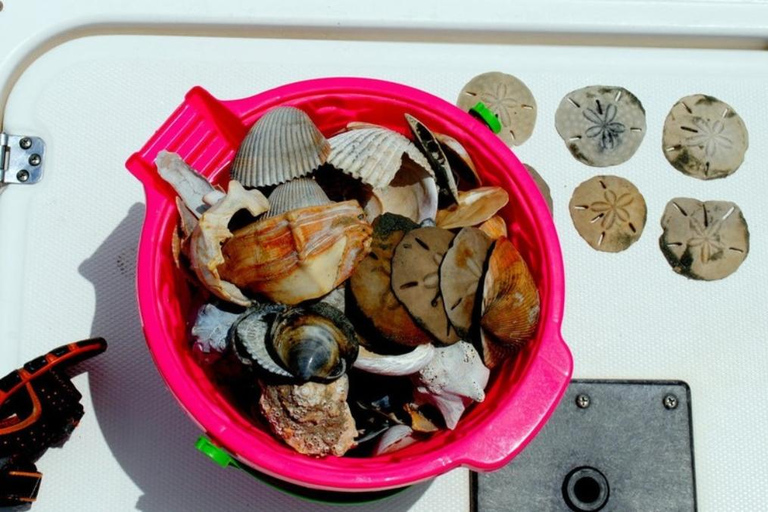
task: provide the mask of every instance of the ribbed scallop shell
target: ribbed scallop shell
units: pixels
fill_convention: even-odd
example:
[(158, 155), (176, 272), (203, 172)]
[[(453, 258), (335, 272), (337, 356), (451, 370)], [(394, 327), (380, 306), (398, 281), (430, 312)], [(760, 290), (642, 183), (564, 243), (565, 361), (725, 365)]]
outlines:
[(222, 248), (225, 263), (219, 268), (222, 275), (239, 286), (261, 294), (274, 302), (293, 304), (323, 296), (335, 288), (349, 277), (357, 264), (366, 256), (370, 249), (372, 227), (364, 219), (364, 214), (356, 200), (293, 210), (281, 215), (253, 223), (235, 232), (233, 237)]
[(404, 153), (432, 176), (434, 175), (428, 161), (413, 143), (404, 136), (394, 131), (384, 128), (360, 128), (338, 134), (330, 139), (331, 151), (327, 161), (336, 168), (376, 188), (387, 187), (401, 167)]
[[(534, 335), (539, 320), (540, 308), (539, 294), (533, 278), (525, 262), (513, 244), (505, 237), (496, 241), (492, 250), (484, 280), (481, 316), (481, 326), (489, 337), (488, 342), (495, 342), (506, 348), (519, 349)], [(486, 358), (486, 364), (490, 363)]]
[(326, 161), (330, 151), (330, 144), (305, 112), (293, 107), (275, 107), (262, 116), (254, 125), (241, 143), (230, 170), (231, 177), (247, 187), (258, 187), (276, 185), (309, 174)]
[(263, 218), (268, 218), (277, 216), (292, 210), (314, 206), (321, 206), (332, 202), (314, 179), (308, 178), (298, 178), (277, 186), (268, 197), (270, 208)]

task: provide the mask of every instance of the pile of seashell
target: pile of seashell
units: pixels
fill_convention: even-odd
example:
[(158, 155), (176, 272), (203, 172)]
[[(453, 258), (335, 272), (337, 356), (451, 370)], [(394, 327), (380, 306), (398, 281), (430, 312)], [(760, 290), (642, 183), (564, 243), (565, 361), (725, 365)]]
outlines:
[(507, 237), (506, 224), (496, 213), (509, 202), (507, 193), (499, 187), (483, 187), (469, 155), (456, 139), (432, 132), (414, 117), (405, 115), (416, 142), (395, 131), (377, 125), (354, 123), (327, 140), (304, 111), (291, 107), (275, 107), (262, 116), (245, 137), (232, 164), (226, 190), (213, 185), (173, 153), (161, 152), (156, 159), (158, 173), (175, 188), (180, 221), (172, 246), (175, 261), (205, 297), (191, 328), (194, 350), (212, 361), (229, 361), (209, 368), (235, 368), (247, 402), (267, 422), (273, 433), (300, 453), (316, 456), (352, 454), (364, 455), (389, 453), (425, 437), (441, 428), (454, 429), (467, 406), (483, 400), (491, 369), (533, 337), (539, 318), (539, 293), (526, 264)]

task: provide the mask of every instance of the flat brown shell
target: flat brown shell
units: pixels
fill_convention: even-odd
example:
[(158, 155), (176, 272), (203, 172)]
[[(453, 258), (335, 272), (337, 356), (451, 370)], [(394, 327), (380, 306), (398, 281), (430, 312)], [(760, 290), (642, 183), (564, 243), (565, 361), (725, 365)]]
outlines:
[(536, 102), (529, 88), (520, 80), (514, 76), (499, 72), (488, 72), (475, 77), (464, 86), (457, 100), (457, 105), (463, 110), (468, 111), (480, 101), (497, 116), (502, 125), (502, 130), (498, 135), (508, 146), (517, 146), (523, 144), (532, 134), (535, 126), (537, 111)]
[(395, 295), (403, 304), (419, 326), (426, 330), (445, 345), (457, 342), (460, 338), (450, 323), (446, 314), (440, 289), (439, 267), (454, 237), (453, 233), (436, 227), (425, 227), (409, 231), (396, 247), (392, 261), (392, 289)]
[(493, 216), (508, 203), (509, 197), (508, 193), (500, 187), (489, 186), (467, 191), (460, 191), (458, 204), (438, 211), (436, 219), (437, 227), (449, 229), (473, 226), (479, 225)]
[(306, 113), (296, 107), (274, 107), (263, 115), (253, 126), (241, 144), (230, 170), (231, 177), (247, 187), (259, 187), (276, 185), (311, 173), (326, 161), (330, 152), (330, 146), (328, 142)]
[(582, 183), (575, 189), (569, 205), (570, 213), (575, 227), (582, 238), (594, 249), (606, 252), (617, 252), (625, 250), (641, 237), (646, 221), (646, 206), (644, 198), (633, 184), (626, 179), (615, 176), (597, 176)]
[(475, 310), (477, 289), (483, 276), (484, 267), (492, 241), (488, 236), (479, 229), (470, 227), (462, 229), (455, 237), (440, 266), (440, 287), (447, 315), (451, 323), (460, 337), (466, 339), (472, 326)]
[[(488, 263), (488, 267), (484, 278), (481, 315), (481, 326), (491, 342), (497, 343), (504, 349), (519, 349), (532, 338), (537, 328), (540, 312), (540, 300), (536, 284), (524, 260), (510, 240), (503, 238), (495, 241)], [(487, 366), (493, 361), (485, 360)]]
[(406, 233), (419, 226), (407, 218), (390, 214), (384, 214), (373, 222), (373, 233), (370, 254), (360, 262), (349, 280), (349, 287), (358, 309), (371, 322), (379, 337), (390, 342), (406, 346), (414, 346), (432, 342), (431, 336), (417, 325), (401, 302), (397, 299), (391, 288), (391, 263), (395, 249)]
[(685, 174), (703, 180), (723, 178), (735, 172), (743, 162), (748, 145), (748, 132), (742, 119), (730, 105), (711, 96), (697, 94), (682, 98), (672, 108), (665, 121), (662, 141), (664, 154), (673, 167)]
[(700, 201), (688, 198), (674, 198), (667, 205), (660, 223), (664, 231), (659, 240), (661, 250), (674, 271), (692, 279), (705, 280), (710, 281), (725, 278), (737, 270), (749, 253), (749, 232), (746, 221), (740, 209), (735, 203), (724, 201)]
[(507, 227), (506, 223), (502, 217), (496, 215), (479, 225), (479, 229), (487, 235), (493, 240), (500, 238), (506, 238), (508, 235)]

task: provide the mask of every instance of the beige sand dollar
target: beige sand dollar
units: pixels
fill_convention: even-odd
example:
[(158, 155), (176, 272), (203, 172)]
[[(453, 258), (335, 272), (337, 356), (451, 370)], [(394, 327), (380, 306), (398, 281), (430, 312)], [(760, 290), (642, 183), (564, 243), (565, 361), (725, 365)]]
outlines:
[(576, 229), (582, 238), (594, 249), (607, 252), (619, 252), (625, 250), (641, 237), (646, 220), (647, 211), (644, 198), (633, 184), (627, 180), (616, 176), (596, 176), (582, 183), (575, 189), (569, 205), (570, 214)]
[(687, 175), (704, 180), (723, 178), (735, 172), (743, 162), (748, 145), (748, 134), (744, 122), (731, 106), (711, 96), (697, 94), (682, 98), (672, 108), (665, 121), (662, 141), (664, 155), (674, 168)]
[(536, 122), (537, 108), (535, 99), (529, 88), (520, 80), (514, 76), (499, 72), (489, 72), (478, 75), (468, 82), (461, 91), (457, 100), (457, 105), (467, 112), (479, 102), (484, 103), (498, 118), (502, 125), (502, 130), (498, 135), (508, 146), (517, 146), (522, 144), (532, 135)]
[(661, 250), (674, 271), (687, 277), (700, 280), (715, 280), (724, 278), (736, 271), (749, 253), (749, 232), (746, 221), (739, 207), (734, 203), (726, 201), (700, 201), (688, 198), (674, 198), (667, 204), (661, 222), (664, 231), (659, 240)]
[(608, 86), (589, 86), (569, 93), (562, 99), (555, 115), (556, 128), (573, 157), (589, 166), (602, 167), (617, 165), (629, 160), (639, 147), (644, 137), (646, 129), (646, 120), (644, 108), (636, 96), (622, 87)]

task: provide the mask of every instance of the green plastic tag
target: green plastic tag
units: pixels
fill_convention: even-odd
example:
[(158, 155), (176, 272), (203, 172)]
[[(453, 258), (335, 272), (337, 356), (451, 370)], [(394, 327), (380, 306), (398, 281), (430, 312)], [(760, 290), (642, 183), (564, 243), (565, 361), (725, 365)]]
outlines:
[(205, 436), (200, 436), (194, 446), (201, 452), (206, 455), (221, 467), (227, 467), (231, 465), (237, 465), (235, 461), (231, 455), (223, 449), (215, 445)]
[(502, 127), (501, 123), (496, 115), (486, 106), (481, 102), (479, 102), (469, 110), (470, 115), (472, 115), (482, 121), (491, 129), (494, 134), (497, 134), (501, 131)]

